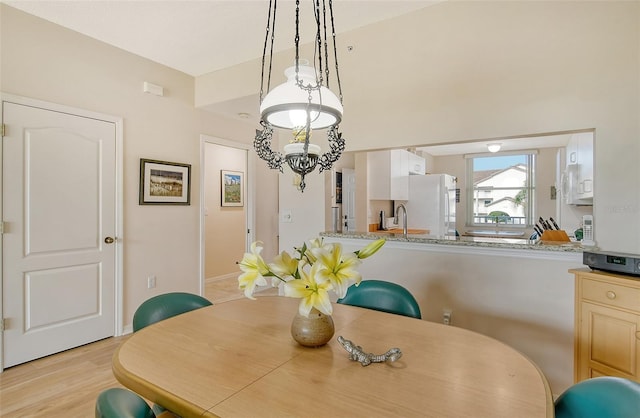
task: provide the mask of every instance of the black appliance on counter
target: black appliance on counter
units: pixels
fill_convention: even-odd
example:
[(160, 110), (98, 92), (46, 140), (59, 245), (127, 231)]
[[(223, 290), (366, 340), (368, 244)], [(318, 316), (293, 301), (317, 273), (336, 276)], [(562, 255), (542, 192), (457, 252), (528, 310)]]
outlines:
[(640, 255), (627, 254), (602, 251), (583, 251), (583, 263), (592, 269), (608, 271), (614, 273), (631, 275), (636, 276), (640, 276)]

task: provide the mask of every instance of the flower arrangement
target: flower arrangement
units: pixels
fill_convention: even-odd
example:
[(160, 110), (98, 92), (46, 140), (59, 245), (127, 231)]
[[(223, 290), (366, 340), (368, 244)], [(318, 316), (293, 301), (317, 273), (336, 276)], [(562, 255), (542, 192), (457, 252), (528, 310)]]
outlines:
[(239, 265), (243, 273), (238, 277), (239, 287), (248, 299), (255, 299), (253, 295), (256, 286), (267, 286), (266, 277), (272, 277), (272, 286), (276, 287), (282, 284), (285, 296), (300, 298), (299, 313), (307, 318), (312, 307), (327, 315), (332, 315), (332, 307), (328, 291), (334, 291), (338, 298), (344, 297), (349, 287), (354, 284), (359, 285), (362, 277), (356, 268), (361, 264), (362, 260), (376, 253), (385, 243), (384, 238), (372, 242), (360, 250), (350, 253), (344, 253), (341, 243), (324, 244), (322, 238), (317, 238), (303, 244), (302, 248), (294, 248), (295, 254), (294, 258), (285, 251), (276, 256), (272, 263), (267, 264), (260, 254), (263, 248), (261, 241), (252, 242), (250, 253), (245, 253)]

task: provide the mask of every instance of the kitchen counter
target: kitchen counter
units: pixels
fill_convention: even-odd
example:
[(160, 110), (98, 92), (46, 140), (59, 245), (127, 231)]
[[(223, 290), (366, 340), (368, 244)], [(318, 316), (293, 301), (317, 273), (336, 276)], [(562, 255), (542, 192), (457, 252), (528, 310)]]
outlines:
[[(370, 233), (383, 234), (386, 236), (390, 235), (388, 234), (393, 234), (402, 235), (403, 231), (402, 228), (390, 228), (392, 229), (380, 230), (370, 230)], [(413, 235), (419, 234), (422, 235), (429, 234), (430, 231), (425, 229), (409, 229), (408, 228), (407, 233)]]
[(388, 241), (407, 242), (411, 243), (454, 246), (463, 247), (504, 248), (504, 249), (525, 250), (574, 253), (581, 253), (584, 247), (578, 242), (551, 243), (518, 238), (492, 238), (472, 236), (446, 237), (438, 237), (430, 235), (420, 234), (408, 234), (406, 238), (402, 233), (398, 234), (385, 231), (377, 231), (375, 232), (349, 232), (343, 233), (325, 232), (320, 234), (321, 236), (328, 237), (350, 239), (360, 239), (371, 240), (384, 238)]

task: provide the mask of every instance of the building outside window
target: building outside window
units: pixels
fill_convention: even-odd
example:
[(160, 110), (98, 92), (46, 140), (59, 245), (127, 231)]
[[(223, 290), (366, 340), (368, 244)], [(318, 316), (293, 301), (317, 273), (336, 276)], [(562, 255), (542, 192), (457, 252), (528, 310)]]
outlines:
[(514, 154), (506, 153), (495, 155), (480, 154), (467, 156), (467, 184), (472, 186), (467, 188), (467, 226), (486, 226), (529, 227), (534, 224), (535, 182), (534, 172), (536, 151), (520, 152)]

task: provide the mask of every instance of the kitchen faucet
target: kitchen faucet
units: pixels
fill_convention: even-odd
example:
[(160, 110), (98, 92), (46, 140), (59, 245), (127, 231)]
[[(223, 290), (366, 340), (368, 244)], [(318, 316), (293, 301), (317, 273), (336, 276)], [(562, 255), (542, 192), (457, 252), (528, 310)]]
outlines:
[(399, 204), (396, 209), (396, 215), (394, 220), (395, 224), (398, 224), (398, 218), (400, 209), (404, 210), (403, 211), (403, 234), (406, 239), (407, 237), (408, 232), (407, 221), (407, 212), (406, 208), (404, 204)]

